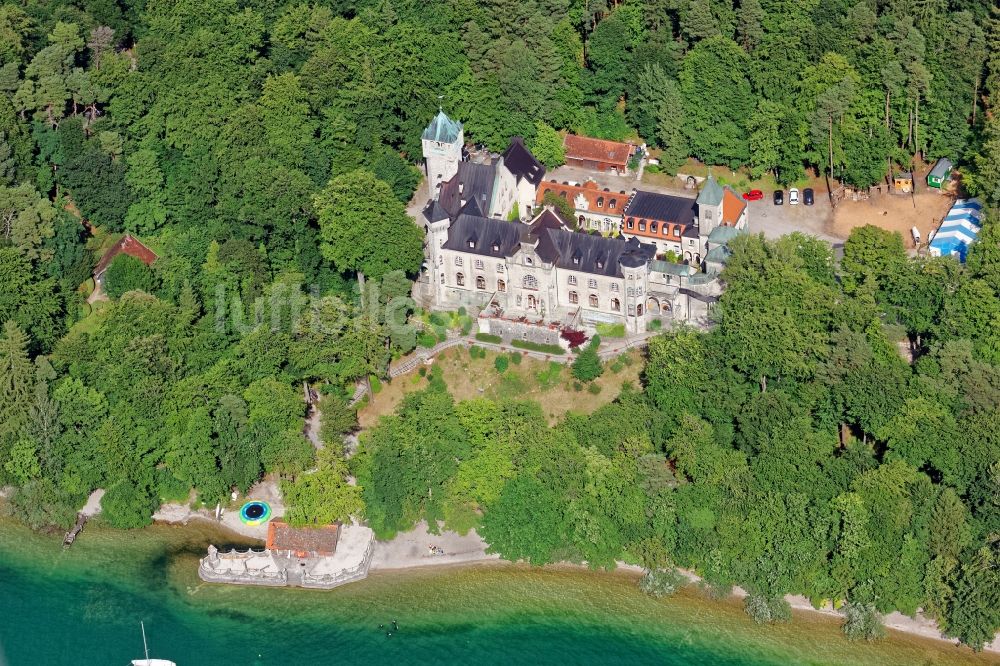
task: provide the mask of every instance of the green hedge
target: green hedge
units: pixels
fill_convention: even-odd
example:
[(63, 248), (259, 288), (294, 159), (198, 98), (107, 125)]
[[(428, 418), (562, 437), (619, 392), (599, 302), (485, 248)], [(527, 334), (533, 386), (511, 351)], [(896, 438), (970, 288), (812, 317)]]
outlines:
[(474, 336), (476, 340), (489, 343), (498, 344), (502, 343), (502, 337), (486, 333), (478, 333)]
[(540, 344), (528, 341), (520, 340), (512, 340), (511, 345), (517, 348), (548, 354), (561, 355), (565, 353), (564, 349), (558, 345)]

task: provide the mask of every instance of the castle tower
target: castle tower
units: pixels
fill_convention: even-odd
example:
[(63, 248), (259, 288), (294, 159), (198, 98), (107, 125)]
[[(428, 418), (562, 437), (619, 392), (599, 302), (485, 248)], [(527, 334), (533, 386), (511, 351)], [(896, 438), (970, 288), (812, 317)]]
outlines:
[(422, 137), (423, 154), (425, 161), (425, 172), (431, 199), (437, 199), (441, 184), (450, 179), (457, 173), (462, 157), (462, 150), (464, 143), (464, 134), (462, 124), (449, 118), (443, 111), (439, 112), (423, 132)]
[(708, 176), (702, 189), (697, 198), (699, 234), (706, 237), (721, 223), (724, 192), (722, 187), (709, 172)]

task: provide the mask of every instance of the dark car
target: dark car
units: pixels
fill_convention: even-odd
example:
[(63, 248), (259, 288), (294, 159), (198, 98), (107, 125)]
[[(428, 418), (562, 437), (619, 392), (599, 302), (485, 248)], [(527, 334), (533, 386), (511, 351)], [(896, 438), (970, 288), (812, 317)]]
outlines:
[(783, 190), (777, 190), (773, 192), (773, 201), (774, 205), (778, 206), (783, 205), (784, 201), (784, 194)]
[(805, 206), (810, 206), (814, 205), (814, 190), (811, 188), (805, 188), (803, 191), (803, 202)]

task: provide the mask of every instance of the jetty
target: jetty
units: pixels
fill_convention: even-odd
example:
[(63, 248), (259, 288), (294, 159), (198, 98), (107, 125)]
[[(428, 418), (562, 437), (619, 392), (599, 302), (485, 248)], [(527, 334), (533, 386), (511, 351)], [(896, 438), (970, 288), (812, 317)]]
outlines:
[(101, 500), (105, 492), (104, 489), (98, 489), (92, 492), (83, 508), (78, 513), (75, 525), (65, 534), (63, 542), (63, 547), (68, 548), (74, 543), (76, 539), (82, 531), (87, 521), (92, 517), (100, 513), (101, 509)]

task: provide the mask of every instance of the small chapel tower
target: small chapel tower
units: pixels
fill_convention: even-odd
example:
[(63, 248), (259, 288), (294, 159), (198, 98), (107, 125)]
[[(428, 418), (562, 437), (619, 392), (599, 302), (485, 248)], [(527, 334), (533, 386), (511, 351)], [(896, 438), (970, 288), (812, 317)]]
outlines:
[(464, 134), (462, 124), (449, 118), (441, 109), (423, 132), (422, 137), (423, 154), (425, 161), (425, 172), (431, 198), (436, 200), (442, 183), (452, 178), (458, 172), (458, 166), (461, 161), (464, 142)]

